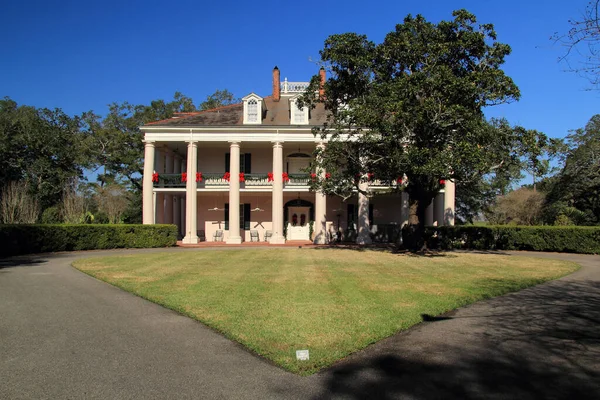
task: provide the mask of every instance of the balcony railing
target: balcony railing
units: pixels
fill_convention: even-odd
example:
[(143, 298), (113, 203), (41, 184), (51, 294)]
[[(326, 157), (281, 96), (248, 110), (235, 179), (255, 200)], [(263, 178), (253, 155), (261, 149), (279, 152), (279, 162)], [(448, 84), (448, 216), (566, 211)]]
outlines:
[(283, 185), (287, 186), (309, 186), (311, 183), (311, 178), (309, 174), (301, 174), (291, 173), (293, 174), (288, 174), (289, 179), (290, 180)]
[[(202, 181), (197, 182), (197, 188), (216, 187), (225, 187), (229, 186), (229, 181), (224, 178), (225, 173), (202, 173)], [(269, 174), (265, 173), (252, 173), (250, 174), (244, 174), (244, 182), (240, 182), (241, 187), (251, 187), (272, 186), (273, 182), (269, 180)], [(167, 188), (186, 188), (186, 182), (182, 182), (182, 174), (160, 174), (158, 183), (154, 182), (154, 187)], [(284, 182), (284, 187), (295, 187), (310, 186), (312, 181), (310, 174), (302, 173), (291, 173), (287, 175), (290, 181)], [(398, 183), (375, 179), (368, 182), (371, 188), (383, 188), (396, 187)]]

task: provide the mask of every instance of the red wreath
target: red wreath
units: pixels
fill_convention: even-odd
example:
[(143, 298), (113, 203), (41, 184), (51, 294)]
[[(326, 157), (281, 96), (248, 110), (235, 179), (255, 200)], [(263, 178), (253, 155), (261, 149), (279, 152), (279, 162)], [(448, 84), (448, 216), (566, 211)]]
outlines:
[(396, 179), (397, 184), (401, 184), (403, 183), (403, 179), (399, 177), (399, 178)]
[(368, 180), (371, 181), (374, 179), (374, 173), (370, 172), (367, 175)]
[(317, 175), (316, 173), (311, 173), (310, 175), (312, 180), (315, 181), (316, 181)]
[(157, 173), (153, 173), (152, 176), (152, 182), (157, 183), (159, 182), (159, 174)]
[(272, 172), (270, 172), (267, 174), (268, 178), (268, 182), (270, 182), (274, 181), (274, 177)]
[(187, 173), (185, 172), (184, 171), (181, 175), (181, 182), (187, 182)]
[(239, 182), (245, 182), (245, 175), (242, 171), (240, 174), (239, 172)]
[(229, 182), (230, 180), (230, 172), (226, 172), (223, 176), (223, 179)]
[(445, 180), (444, 179), (440, 179), (439, 182), (440, 185), (445, 185)]
[(202, 174), (201, 172), (197, 172), (196, 175), (196, 182), (202, 182), (203, 178)]
[(288, 173), (284, 172), (283, 174), (282, 172), (282, 179), (284, 183), (287, 182), (289, 182), (290, 179)]
[(325, 176), (326, 179), (330, 179), (331, 178), (331, 174), (330, 173), (326, 173)]

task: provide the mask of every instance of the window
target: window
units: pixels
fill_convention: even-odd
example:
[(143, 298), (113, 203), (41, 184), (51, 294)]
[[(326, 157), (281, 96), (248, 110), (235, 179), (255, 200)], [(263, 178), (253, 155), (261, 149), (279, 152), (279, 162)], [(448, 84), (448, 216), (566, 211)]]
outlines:
[(294, 107), (292, 121), (293, 119), (293, 124), (303, 124), (305, 119), (305, 109), (303, 108)]
[(247, 112), (248, 117), (247, 118), (247, 122), (250, 123), (256, 123), (258, 120), (258, 104), (256, 100), (252, 99), (248, 101)]
[(292, 98), (290, 101), (290, 124), (295, 125), (307, 125), (309, 122), (309, 113), (307, 107), (299, 108), (296, 102), (296, 98)]
[[(251, 209), (251, 205), (249, 204), (240, 204), (239, 209), (239, 219), (240, 223), (239, 228), (245, 230), (250, 230)], [(225, 230), (229, 230), (229, 203), (225, 203), (224, 212), (224, 218)]]
[[(240, 172), (242, 172), (247, 174), (251, 173), (251, 153), (243, 153), (241, 154), (240, 155)], [(225, 172), (230, 172), (230, 153), (226, 153), (225, 156)]]
[(253, 93), (243, 98), (243, 124), (261, 124), (262, 120), (263, 103), (263, 99), (257, 95)]

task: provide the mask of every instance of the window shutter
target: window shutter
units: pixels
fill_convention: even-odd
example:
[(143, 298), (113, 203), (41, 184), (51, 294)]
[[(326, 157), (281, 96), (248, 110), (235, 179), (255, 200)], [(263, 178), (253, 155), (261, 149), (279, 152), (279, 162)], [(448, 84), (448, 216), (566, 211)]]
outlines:
[(245, 153), (244, 164), (244, 172), (248, 174), (252, 173), (251, 172), (251, 153)]
[(244, 204), (243, 217), (244, 226), (243, 229), (246, 230), (250, 230), (250, 212), (251, 214), (250, 204)]
[(225, 230), (229, 230), (229, 203), (225, 203), (224, 210), (224, 220)]
[(369, 204), (369, 210), (368, 215), (369, 221), (369, 225), (372, 226), (374, 225), (374, 221), (373, 220), (374, 216), (373, 209), (374, 211), (374, 206), (373, 204)]
[(225, 153), (225, 172), (230, 172), (230, 153)]

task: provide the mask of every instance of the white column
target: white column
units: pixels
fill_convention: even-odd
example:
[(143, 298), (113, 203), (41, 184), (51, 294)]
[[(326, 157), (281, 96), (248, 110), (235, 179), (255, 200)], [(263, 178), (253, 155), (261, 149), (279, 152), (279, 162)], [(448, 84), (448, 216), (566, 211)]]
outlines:
[[(315, 233), (314, 242), (316, 244), (326, 244), (328, 241), (326, 227), (326, 195), (319, 191), (315, 192), (315, 212), (314, 235)], [(316, 171), (321, 180), (325, 180), (325, 170), (321, 168)], [(319, 142), (317, 146), (321, 151), (324, 147), (324, 142)]]
[(430, 204), (427, 207), (425, 213), (425, 226), (432, 226), (434, 221), (434, 204), (433, 199)]
[(154, 224), (154, 216), (153, 187), (152, 176), (154, 172), (154, 165), (155, 151), (154, 142), (147, 141), (145, 144), (144, 165), (143, 180), (143, 224)]
[[(166, 193), (165, 196), (165, 208), (164, 223), (169, 224), (173, 224), (173, 195)], [(169, 150), (166, 154), (165, 160), (166, 158), (165, 174), (173, 174), (173, 155)]]
[(194, 244), (198, 243), (197, 228), (197, 184), (195, 180), (197, 165), (197, 143), (190, 141), (188, 144), (187, 169), (186, 200), (186, 234), (183, 239), (183, 243), (190, 244)]
[(434, 218), (433, 225), (436, 226), (444, 226), (444, 193), (440, 192), (436, 196), (433, 201), (434, 201)]
[(278, 141), (273, 142), (273, 175), (272, 198), (272, 214), (273, 234), (270, 240), (270, 244), (282, 244), (286, 241), (283, 235), (283, 181), (282, 177), (283, 171), (283, 155), (282, 142)]
[(358, 195), (358, 230), (356, 242), (358, 244), (369, 244), (373, 242), (370, 236), (369, 205), (369, 197), (364, 193), (368, 191), (368, 185), (367, 174), (361, 176), (358, 187), (359, 188)]
[[(156, 217), (155, 221), (159, 224), (164, 224), (164, 193), (160, 192), (156, 192), (156, 203), (155, 207), (156, 211)], [(156, 171), (159, 175), (164, 174), (164, 154), (160, 149), (156, 149), (155, 153), (156, 159)]]
[(444, 205), (444, 226), (454, 226), (455, 220), (455, 182), (448, 179), (445, 182)]
[[(172, 219), (173, 223), (178, 226), (178, 232), (180, 233), (184, 232), (182, 228), (181, 219), (181, 197), (178, 195), (173, 195), (173, 212)], [(173, 173), (180, 175), (181, 173), (181, 163), (177, 155), (174, 159)]]
[(240, 217), (239, 219), (240, 196), (239, 192), (240, 186), (239, 178), (240, 166), (240, 147), (238, 142), (230, 142), (230, 172), (229, 195), (229, 236), (225, 242), (229, 244), (238, 244), (242, 243), (242, 239), (240, 235)]

